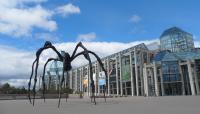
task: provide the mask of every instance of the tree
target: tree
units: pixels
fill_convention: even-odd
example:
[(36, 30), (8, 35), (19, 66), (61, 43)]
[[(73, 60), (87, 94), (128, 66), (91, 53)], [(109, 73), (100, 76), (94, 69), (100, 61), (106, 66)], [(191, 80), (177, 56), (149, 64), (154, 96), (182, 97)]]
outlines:
[(10, 84), (8, 83), (3, 84), (0, 88), (0, 93), (5, 94), (26, 94), (27, 93), (27, 89), (26, 91), (25, 87), (19, 88), (15, 88), (14, 86), (10, 86)]
[(1, 88), (2, 92), (2, 93), (7, 94), (9, 93), (10, 89), (10, 84), (8, 83), (4, 83), (6, 84), (3, 84)]

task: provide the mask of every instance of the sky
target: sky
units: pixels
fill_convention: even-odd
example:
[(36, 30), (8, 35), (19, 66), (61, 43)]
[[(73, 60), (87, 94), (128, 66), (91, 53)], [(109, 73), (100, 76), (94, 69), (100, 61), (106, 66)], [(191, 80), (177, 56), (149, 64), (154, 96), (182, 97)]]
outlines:
[[(0, 84), (8, 82), (16, 86), (22, 86), (27, 85), (27, 79), (29, 78), (31, 70), (31, 65), (35, 57), (35, 53), (37, 49), (43, 46), (45, 41), (51, 41), (55, 45), (58, 50), (65, 50), (71, 54), (74, 48), (79, 41), (82, 41), (85, 46), (90, 50), (94, 51), (101, 57), (103, 57), (143, 42), (147, 44), (150, 44), (154, 42), (159, 42), (159, 37), (165, 29), (176, 26), (192, 34), (195, 42), (195, 47), (200, 47), (200, 22), (199, 24), (200, 17), (199, 13), (200, 9), (200, 1), (196, 0), (119, 0), (44, 0), (0, 0), (0, 64)], [(40, 67), (45, 62), (47, 58), (55, 55), (52, 51), (48, 50), (43, 53)], [(78, 58), (73, 64), (74, 67), (79, 66), (86, 62), (83, 58)]]

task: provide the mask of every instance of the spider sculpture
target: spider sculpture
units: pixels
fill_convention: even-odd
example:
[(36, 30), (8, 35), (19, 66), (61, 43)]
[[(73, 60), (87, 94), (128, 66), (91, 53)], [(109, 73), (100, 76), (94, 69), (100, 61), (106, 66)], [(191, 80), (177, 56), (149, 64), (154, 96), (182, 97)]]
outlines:
[[(45, 73), (46, 65), (51, 61), (60, 61), (63, 63), (63, 67), (62, 78), (59, 85), (59, 98), (58, 107), (60, 106), (61, 92), (60, 92), (62, 88), (63, 83), (65, 79), (64, 74), (64, 72), (67, 72), (71, 70), (72, 69), (71, 62), (77, 57), (81, 55), (83, 55), (89, 62), (89, 74), (91, 81), (91, 92), (92, 90), (91, 103), (92, 101), (96, 106), (95, 93), (95, 87), (93, 78), (92, 73), (93, 75), (92, 68), (92, 63), (89, 54), (91, 54), (96, 57), (97, 60), (102, 69), (105, 73), (106, 78), (107, 80), (107, 73), (100, 58), (99, 59), (98, 55), (93, 52), (88, 50), (83, 46), (81, 42), (78, 43), (74, 50), (72, 55), (70, 57), (69, 53), (62, 51), (62, 53), (59, 52), (51, 43), (52, 42), (46, 41), (43, 47), (37, 50), (36, 54), (36, 58), (33, 63), (32, 66), (32, 70), (30, 78), (28, 85), (28, 96), (30, 103), (32, 103), (34, 107), (34, 105), (36, 92), (37, 74), (39, 63), (39, 58), (42, 52), (47, 49), (51, 48), (58, 56), (57, 58), (49, 58), (45, 64), (44, 66), (42, 80), (43, 89), (43, 93), (44, 103), (45, 101), (45, 90), (46, 86), (45, 81)], [(106, 79), (106, 85), (104, 85), (104, 98), (106, 102), (105, 92), (106, 90), (107, 81)], [(33, 77), (34, 74), (34, 83), (32, 88), (32, 92), (31, 91), (31, 81)], [(76, 52), (79, 47), (81, 47), (84, 51), (77, 53)], [(31, 94), (33, 92), (33, 101), (31, 98)], [(93, 101), (92, 100), (93, 97)]]

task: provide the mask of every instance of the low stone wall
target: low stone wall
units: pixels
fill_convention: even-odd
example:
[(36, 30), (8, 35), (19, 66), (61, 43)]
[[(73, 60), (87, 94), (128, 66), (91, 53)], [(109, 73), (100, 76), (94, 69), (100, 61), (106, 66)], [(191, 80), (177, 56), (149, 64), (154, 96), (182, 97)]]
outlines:
[[(28, 98), (27, 94), (0, 94), (0, 100), (11, 100), (24, 99), (28, 99)], [(36, 98), (40, 98), (42, 97), (37, 95)]]
[[(28, 98), (27, 94), (0, 94), (0, 100), (13, 100), (24, 99), (28, 99)], [(58, 98), (58, 94), (45, 94), (45, 98), (48, 99), (53, 99)], [(76, 98), (74, 99), (79, 98), (80, 98), (80, 95), (78, 94), (70, 94), (69, 93), (68, 98)], [(38, 99), (42, 99), (43, 97), (42, 96), (44, 95), (40, 94), (36, 94), (35, 98)], [(66, 98), (66, 94), (62, 94), (61, 96), (62, 98)], [(31, 97), (33, 97), (32, 95)]]
[[(28, 99), (28, 95), (26, 94), (0, 94), (0, 100), (13, 100), (24, 99)], [(59, 95), (57, 94), (45, 94), (45, 98), (48, 99), (55, 99), (59, 97)], [(80, 98), (80, 94), (70, 94), (69, 93), (68, 98), (73, 99), (78, 99)], [(43, 99), (43, 95), (41, 94), (36, 94), (35, 98), (38, 99)], [(104, 96), (102, 95), (98, 96), (95, 97), (97, 98), (104, 98)], [(62, 98), (66, 98), (66, 94), (62, 94), (61, 96)], [(89, 98), (89, 96), (87, 96), (83, 95), (82, 98)], [(105, 96), (108, 98), (114, 97), (112, 96)], [(33, 97), (33, 95), (30, 96)]]

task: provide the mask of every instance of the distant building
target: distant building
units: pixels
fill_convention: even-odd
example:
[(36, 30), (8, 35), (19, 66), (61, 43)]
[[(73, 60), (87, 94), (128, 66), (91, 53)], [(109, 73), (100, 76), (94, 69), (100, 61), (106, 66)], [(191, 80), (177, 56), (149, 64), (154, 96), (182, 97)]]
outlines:
[(193, 49), (194, 47), (193, 37), (192, 34), (188, 33), (184, 31), (179, 28), (175, 27), (171, 27), (173, 28), (170, 28), (164, 31), (160, 37), (160, 40), (161, 50), (171, 50), (169, 51), (174, 52), (187, 51)]

